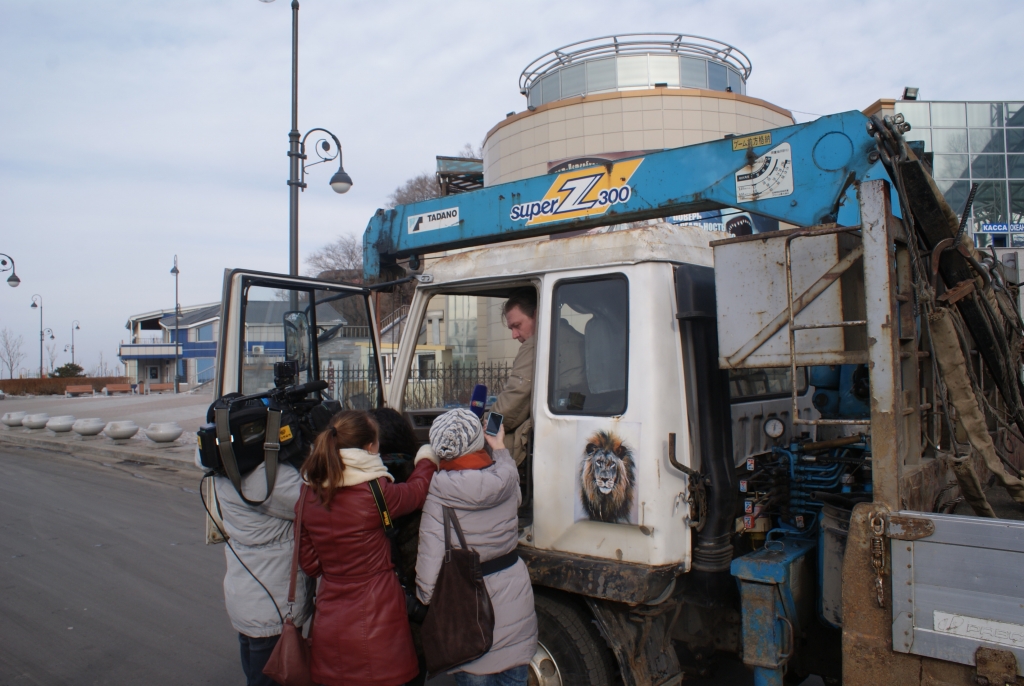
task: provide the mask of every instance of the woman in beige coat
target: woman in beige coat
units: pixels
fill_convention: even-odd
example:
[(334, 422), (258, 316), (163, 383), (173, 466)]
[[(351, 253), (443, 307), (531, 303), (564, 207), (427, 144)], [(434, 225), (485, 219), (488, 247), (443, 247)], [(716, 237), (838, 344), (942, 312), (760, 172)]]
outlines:
[(517, 468), (503, 442), (503, 430), (496, 436), (486, 436), (488, 450), (484, 450), (485, 437), (479, 419), (467, 409), (457, 409), (436, 418), (430, 429), (430, 447), (440, 460), (440, 471), (433, 478), (422, 513), (416, 570), (417, 594), (422, 603), (429, 605), (444, 553), (443, 505), (455, 510), (469, 547), (479, 553), (495, 617), (492, 648), (480, 658), (458, 668), (455, 676), (458, 686), (526, 686), (529, 662), (536, 652), (538, 629), (531, 583), (525, 563), (515, 555), (518, 537), (518, 510), (521, 500)]

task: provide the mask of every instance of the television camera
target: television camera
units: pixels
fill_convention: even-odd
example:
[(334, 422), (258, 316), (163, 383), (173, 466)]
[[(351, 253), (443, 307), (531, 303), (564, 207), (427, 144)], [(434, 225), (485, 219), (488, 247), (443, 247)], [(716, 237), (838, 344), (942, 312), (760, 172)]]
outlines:
[(208, 471), (228, 476), (241, 496), (250, 504), (260, 504), (247, 500), (241, 491), (241, 478), (263, 463), (267, 463), (267, 498), (272, 493), (278, 463), (285, 462), (299, 466), (308, 454), (317, 434), (327, 426), (332, 416), (342, 409), (339, 401), (322, 397), (321, 392), (329, 386), (324, 380), (295, 383), (298, 373), (298, 362), (290, 360), (274, 364), (274, 388), (251, 395), (232, 393), (217, 399), (209, 408), (206, 423), (198, 431), (200, 462)]

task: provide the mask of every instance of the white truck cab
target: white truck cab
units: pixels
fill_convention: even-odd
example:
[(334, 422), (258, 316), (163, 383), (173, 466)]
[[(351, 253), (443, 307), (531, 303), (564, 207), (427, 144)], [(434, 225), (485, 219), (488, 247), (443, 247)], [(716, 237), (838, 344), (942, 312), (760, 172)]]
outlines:
[[(686, 363), (674, 289), (674, 269), (683, 263), (709, 268), (712, 257), (708, 232), (690, 228), (679, 229), (661, 225), (608, 233), (499, 246), (459, 253), (433, 261), (424, 271), (432, 281), (417, 287), (395, 368), (410, 369), (427, 303), (439, 295), (503, 294), (527, 285), (537, 289), (536, 355), (531, 414), (534, 425), (529, 477), (532, 482), (532, 513), (519, 538), (524, 547), (658, 567), (690, 568), (690, 521), (685, 499), (687, 476), (668, 462), (668, 435), (678, 435), (677, 459), (686, 466), (699, 467), (699, 457), (693, 453), (687, 424)], [(603, 432), (620, 446), (618, 488), (606, 494), (583, 485), (585, 459), (593, 438)], [(589, 517), (582, 499), (593, 495), (630, 500), (609, 522)], [(407, 375), (396, 375), (387, 391), (388, 406), (403, 409)], [(559, 354), (582, 358), (582, 378), (567, 379), (558, 366)]]

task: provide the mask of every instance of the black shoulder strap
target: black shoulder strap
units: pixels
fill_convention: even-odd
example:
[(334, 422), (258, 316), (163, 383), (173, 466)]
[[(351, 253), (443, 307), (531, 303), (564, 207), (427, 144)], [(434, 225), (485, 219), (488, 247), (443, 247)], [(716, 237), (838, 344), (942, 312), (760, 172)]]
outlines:
[[(232, 448), (228, 408), (215, 408), (215, 415), (218, 449), (225, 472), (242, 500), (247, 504), (254, 507), (263, 504), (271, 495), (275, 486), (278, 464), (278, 454), (280, 450), (279, 436), (282, 412), (269, 409), (265, 435), (265, 466), (267, 486), (266, 497), (258, 502), (247, 499), (242, 491), (241, 477)], [(271, 442), (271, 438), (277, 439), (278, 442)]]
[(446, 550), (451, 550), (450, 539), (448, 530), (449, 525), (455, 530), (460, 546), (462, 550), (471, 550), (467, 543), (458, 518), (455, 509), (444, 505), (446, 546)]
[(391, 537), (395, 534), (397, 530), (393, 522), (389, 511), (381, 488), (379, 484), (379, 480), (375, 479), (369, 482), (369, 486), (371, 491), (383, 525), (386, 536)]

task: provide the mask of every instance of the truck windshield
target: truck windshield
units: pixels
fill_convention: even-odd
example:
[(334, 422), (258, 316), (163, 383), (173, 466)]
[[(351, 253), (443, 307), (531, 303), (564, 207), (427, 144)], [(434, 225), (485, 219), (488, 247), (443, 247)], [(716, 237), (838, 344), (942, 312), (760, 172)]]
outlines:
[(396, 310), (394, 315), (384, 313), (381, 326), (382, 348), (382, 363), (386, 384), (392, 383), (396, 374), (407, 374), (403, 406), (405, 410), (424, 410), (468, 406), (475, 386), (479, 384), (487, 385), (489, 401), (502, 391), (507, 380), (520, 345), (512, 336), (502, 319), (502, 306), (506, 298), (498, 295), (438, 294), (429, 299), (424, 319), (421, 323), (410, 369), (398, 370), (393, 367), (403, 329), (407, 324), (403, 310)]

